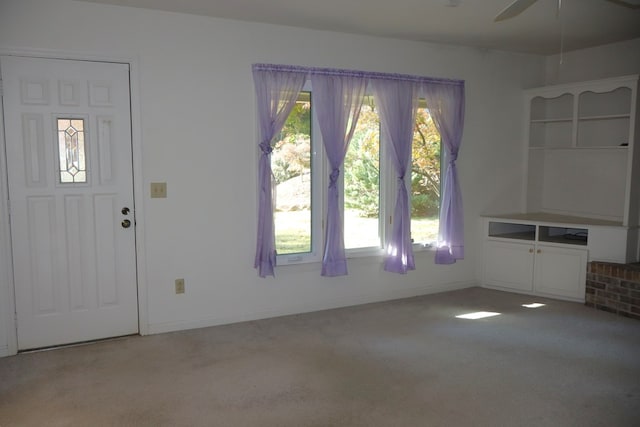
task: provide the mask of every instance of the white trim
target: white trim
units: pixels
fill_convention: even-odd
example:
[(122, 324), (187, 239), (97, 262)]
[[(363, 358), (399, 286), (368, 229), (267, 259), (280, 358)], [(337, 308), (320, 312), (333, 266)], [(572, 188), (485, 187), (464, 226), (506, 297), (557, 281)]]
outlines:
[[(123, 63), (129, 65), (130, 106), (133, 166), (133, 184), (136, 225), (135, 229), (136, 239), (136, 250), (139, 334), (144, 335), (149, 334), (146, 270), (146, 252), (144, 226), (144, 176), (142, 170), (142, 140), (139, 59), (137, 56), (121, 55), (105, 55), (88, 52), (80, 52), (57, 50), (0, 48), (0, 55), (83, 61)], [(0, 118), (0, 153), (0, 254), (5, 251), (10, 256), (3, 256), (0, 260), (0, 270), (12, 273), (10, 274), (0, 274), (0, 296), (5, 290), (8, 294), (5, 305), (2, 309), (5, 318), (7, 333), (7, 355), (3, 351), (3, 343), (0, 343), (0, 356), (17, 354), (17, 339), (15, 315), (15, 302), (11, 256), (11, 247), (9, 233), (8, 207), (6, 202), (8, 198), (8, 188), (5, 151), (6, 143), (2, 124), (3, 114)], [(5, 315), (10, 312), (14, 315)]]
[(7, 163), (6, 158), (3, 103), (0, 101), (0, 273), (0, 325), (4, 323), (7, 343), (0, 343), (0, 357), (17, 354), (17, 335), (15, 317), (15, 301), (13, 281), (13, 267), (10, 228), (8, 198)]
[(337, 299), (328, 299), (312, 305), (308, 304), (302, 304), (286, 308), (275, 309), (221, 317), (210, 317), (192, 321), (154, 323), (149, 325), (149, 334), (155, 334), (208, 327), (277, 317), (297, 314), (301, 314), (373, 303), (380, 303), (395, 300), (464, 289), (479, 286), (476, 281), (463, 281), (431, 286), (420, 286), (399, 290), (395, 289), (372, 296), (363, 294), (354, 295)]
[(138, 307), (139, 329), (140, 336), (149, 334), (148, 315), (148, 300), (146, 252), (144, 218), (144, 197), (145, 193), (144, 178), (142, 167), (143, 163), (143, 146), (141, 117), (139, 60), (137, 58), (129, 59), (130, 76), (131, 126), (133, 166), (135, 216), (136, 250), (138, 293)]
[(97, 54), (94, 52), (71, 51), (47, 49), (13, 48), (4, 48), (0, 47), (0, 55), (9, 56), (16, 56), (49, 59), (63, 59), (80, 61), (103, 62), (107, 62), (127, 64), (131, 65), (139, 62), (139, 57), (128, 55), (113, 55)]
[[(315, 114), (311, 114), (311, 133), (310, 138), (311, 144), (310, 148), (311, 168), (310, 180), (311, 192), (311, 230), (312, 243), (311, 252), (276, 255), (276, 265), (279, 267), (285, 267), (291, 265), (321, 263), (324, 246), (324, 228), (322, 225), (326, 216), (324, 213), (326, 202), (325, 185), (327, 174), (326, 157), (319, 125)], [(308, 79), (300, 92), (309, 92), (311, 95), (311, 102), (313, 102), (312, 88)], [(274, 213), (274, 226), (275, 224), (275, 211)], [(256, 119), (258, 114), (256, 111)]]

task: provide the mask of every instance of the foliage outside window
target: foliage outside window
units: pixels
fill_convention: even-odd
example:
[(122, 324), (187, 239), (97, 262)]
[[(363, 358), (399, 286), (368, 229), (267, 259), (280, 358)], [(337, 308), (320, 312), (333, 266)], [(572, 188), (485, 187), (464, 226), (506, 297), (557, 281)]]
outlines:
[(351, 249), (373, 247), (380, 248), (382, 244), (379, 223), (381, 212), (380, 200), (381, 196), (380, 187), (380, 120), (371, 96), (363, 105), (356, 128), (345, 158), (344, 167), (344, 223), (345, 249)]
[(438, 235), (439, 216), (441, 189), (441, 141), (439, 133), (427, 108), (422, 106), (417, 111), (412, 150), (411, 185), (411, 220), (412, 240), (417, 243), (426, 244), (436, 242)]
[(312, 252), (311, 193), (311, 101), (309, 92), (301, 92), (296, 103), (285, 124), (274, 147), (271, 160), (272, 172), (276, 187), (276, 206), (274, 216), (276, 236), (276, 250), (279, 255)]

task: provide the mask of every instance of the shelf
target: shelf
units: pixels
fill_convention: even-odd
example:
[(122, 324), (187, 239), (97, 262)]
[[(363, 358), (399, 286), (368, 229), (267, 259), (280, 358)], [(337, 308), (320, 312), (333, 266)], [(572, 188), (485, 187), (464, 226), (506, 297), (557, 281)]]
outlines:
[(489, 237), (495, 238), (514, 239), (518, 240), (535, 241), (536, 229), (536, 225), (504, 222), (490, 221), (488, 232)]
[(567, 147), (536, 147), (538, 146), (529, 147), (529, 150), (544, 150), (555, 151), (566, 150), (570, 151), (577, 150), (620, 150), (627, 150), (629, 146), (625, 145), (626, 146), (589, 146)]
[(620, 147), (624, 143), (629, 143), (630, 116), (626, 115), (612, 115), (604, 116), (591, 116), (583, 118), (578, 121), (577, 136), (577, 140), (576, 145), (580, 147), (592, 147), (603, 146)]
[(632, 90), (628, 87), (619, 87), (614, 90), (608, 91), (595, 90), (595, 88), (590, 88), (593, 90), (587, 90), (580, 93), (578, 104), (578, 117), (594, 117), (612, 115), (629, 115), (632, 96)]
[(494, 219), (498, 219), (505, 222), (519, 222), (526, 221), (530, 223), (536, 223), (544, 225), (549, 225), (550, 223), (559, 224), (565, 224), (568, 228), (569, 224), (578, 228), (582, 228), (587, 225), (591, 225), (617, 227), (622, 227), (622, 222), (606, 220), (584, 217), (564, 215), (542, 212), (528, 212), (526, 213), (510, 213), (487, 216), (491, 222), (495, 222), (500, 223)]
[(519, 233), (510, 233), (494, 234), (490, 234), (489, 237), (494, 238), (499, 238), (519, 240), (532, 241), (536, 240), (535, 239), (535, 232), (523, 232)]
[(549, 98), (542, 96), (537, 96), (531, 99), (531, 113), (529, 118), (531, 122), (538, 122), (542, 123), (547, 122), (566, 121), (571, 122), (573, 115), (574, 95), (569, 93), (565, 93), (555, 97)]
[(586, 246), (588, 243), (588, 229), (584, 228), (572, 228), (557, 226), (541, 226), (539, 228), (539, 236), (538, 238), (539, 242), (552, 243), (556, 243), (566, 245), (573, 245)]
[(578, 118), (579, 121), (588, 121), (603, 120), (624, 119), (628, 119), (630, 118), (630, 114), (612, 114), (610, 115), (585, 116), (579, 117)]
[(518, 222), (498, 221), (489, 221), (488, 228), (488, 237), (495, 239), (506, 239), (530, 242), (550, 243), (575, 246), (586, 246), (588, 242), (588, 236), (589, 232), (588, 228), (559, 223), (550, 225), (539, 223), (527, 224)]
[(543, 123), (541, 124), (548, 123), (559, 123), (566, 122), (570, 123), (574, 120), (571, 118), (551, 118), (549, 119), (534, 119), (530, 120), (530, 123)]

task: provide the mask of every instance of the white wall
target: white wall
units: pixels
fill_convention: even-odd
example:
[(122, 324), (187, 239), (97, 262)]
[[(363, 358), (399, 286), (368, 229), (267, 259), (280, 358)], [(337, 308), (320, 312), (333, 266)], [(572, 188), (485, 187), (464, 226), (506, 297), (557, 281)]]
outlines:
[(640, 74), (640, 38), (633, 40), (565, 53), (562, 57), (562, 64), (560, 55), (548, 56), (546, 62), (546, 84), (555, 84), (591, 80), (635, 74)]
[[(545, 63), (542, 57), (231, 21), (212, 18), (62, 0), (3, 0), (0, 9), (0, 49), (35, 49), (138, 58), (139, 68), (139, 96), (141, 119), (144, 196), (144, 217), (138, 217), (138, 225), (144, 228), (146, 265), (140, 265), (146, 279), (140, 286), (147, 290), (148, 322), (150, 333), (376, 301), (473, 285), (476, 279), (478, 215), (489, 210), (516, 210), (520, 207), (522, 88), (539, 85), (544, 81)], [(253, 268), (256, 223), (256, 125), (251, 64), (258, 62), (354, 69), (462, 79), (466, 81), (466, 125), (459, 160), (460, 179), (464, 195), (466, 259), (452, 266), (434, 266), (432, 252), (417, 253), (417, 270), (404, 276), (382, 272), (379, 258), (349, 259), (349, 277), (321, 278), (318, 264), (278, 267), (276, 278), (260, 279)], [(149, 199), (148, 183), (154, 181), (168, 182), (168, 199)], [(177, 297), (172, 289), (176, 277), (186, 278), (186, 294)], [(0, 290), (6, 299), (10, 284), (5, 279)], [(6, 324), (10, 314), (5, 311), (0, 317)]]

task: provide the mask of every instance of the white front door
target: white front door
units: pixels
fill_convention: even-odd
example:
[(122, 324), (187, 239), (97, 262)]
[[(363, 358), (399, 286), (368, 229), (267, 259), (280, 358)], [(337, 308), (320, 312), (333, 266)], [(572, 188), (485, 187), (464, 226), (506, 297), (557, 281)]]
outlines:
[(138, 333), (138, 314), (135, 247), (129, 77), (129, 64), (1, 56), (0, 67), (3, 84), (3, 99), (17, 323), (18, 350), (23, 350)]

